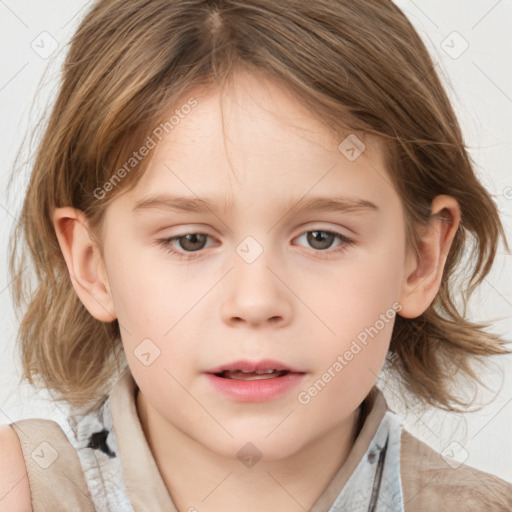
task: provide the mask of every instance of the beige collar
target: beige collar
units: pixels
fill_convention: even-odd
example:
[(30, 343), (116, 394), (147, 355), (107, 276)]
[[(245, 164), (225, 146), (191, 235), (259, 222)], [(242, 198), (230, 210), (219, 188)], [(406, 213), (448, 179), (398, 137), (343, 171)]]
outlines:
[[(110, 401), (113, 423), (117, 438), (120, 459), (122, 464), (126, 493), (136, 512), (164, 510), (168, 512), (178, 512), (164, 483), (144, 434), (136, 408), (136, 393), (138, 389), (131, 373), (128, 369), (113, 388), (110, 397)], [(387, 409), (385, 400), (381, 392), (375, 387), (368, 396), (369, 411), (359, 434), (345, 462), (339, 469), (309, 512), (327, 512), (334, 502), (365, 453)]]

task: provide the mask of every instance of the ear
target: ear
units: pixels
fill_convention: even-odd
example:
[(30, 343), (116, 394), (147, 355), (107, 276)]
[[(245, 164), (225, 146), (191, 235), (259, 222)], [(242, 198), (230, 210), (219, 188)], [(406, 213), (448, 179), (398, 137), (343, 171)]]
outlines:
[(52, 215), (52, 220), (59, 244), (68, 269), (72, 284), (81, 301), (93, 317), (103, 322), (111, 322), (117, 318), (108, 282), (105, 266), (100, 251), (90, 235), (90, 229), (88, 221), (84, 213), (72, 207), (60, 207), (55, 209)]
[(434, 300), (440, 287), (447, 257), (452, 243), (460, 223), (460, 208), (455, 198), (445, 195), (438, 195), (433, 201), (431, 207), (431, 216), (428, 225), (420, 232), (419, 256), (414, 255), (411, 249), (408, 254), (406, 260), (404, 279), (402, 286), (400, 301), (402, 308), (398, 314), (405, 318), (415, 318), (421, 315), (430, 305)]

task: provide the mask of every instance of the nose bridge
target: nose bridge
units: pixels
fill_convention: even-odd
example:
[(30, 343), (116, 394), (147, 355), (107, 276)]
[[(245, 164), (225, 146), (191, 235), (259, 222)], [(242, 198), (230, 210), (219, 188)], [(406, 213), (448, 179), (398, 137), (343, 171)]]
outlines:
[(244, 294), (254, 295), (255, 300), (259, 296), (265, 295), (269, 299), (268, 295), (276, 292), (275, 288), (277, 284), (275, 275), (270, 270), (276, 263), (275, 255), (276, 251), (271, 248), (271, 236), (259, 234), (257, 235), (248, 235), (238, 244), (235, 250), (236, 256), (234, 261), (235, 269), (235, 289), (241, 288)]
[(282, 322), (290, 316), (290, 304), (286, 293), (286, 289), (274, 273), (279, 266), (277, 251), (272, 249), (269, 244), (272, 236), (268, 234), (247, 235), (235, 248), (236, 255), (233, 261), (234, 267), (222, 308), (223, 319), (228, 322), (244, 320), (251, 324), (259, 324), (268, 320), (275, 321), (279, 318)]

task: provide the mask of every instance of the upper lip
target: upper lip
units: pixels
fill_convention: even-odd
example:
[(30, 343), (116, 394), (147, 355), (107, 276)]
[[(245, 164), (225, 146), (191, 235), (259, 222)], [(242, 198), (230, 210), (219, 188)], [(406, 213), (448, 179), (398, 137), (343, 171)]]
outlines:
[(271, 370), (286, 371), (296, 373), (305, 373), (300, 370), (296, 369), (276, 360), (265, 359), (257, 361), (240, 360), (221, 365), (208, 370), (205, 372), (213, 374), (225, 371), (243, 370), (248, 372), (259, 370)]

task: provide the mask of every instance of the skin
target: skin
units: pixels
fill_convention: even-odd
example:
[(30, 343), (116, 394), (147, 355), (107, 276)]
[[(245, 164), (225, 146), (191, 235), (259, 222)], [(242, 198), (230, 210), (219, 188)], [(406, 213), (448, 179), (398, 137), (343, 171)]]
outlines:
[[(398, 301), (403, 318), (416, 318), (431, 304), (439, 288), (446, 257), (460, 220), (458, 204), (451, 196), (437, 196), (432, 204), (432, 214), (442, 213), (449, 223), (436, 218), (421, 232), (421, 258), (406, 251), (404, 210), (383, 163), (381, 146), (376, 138), (359, 136), (367, 148), (355, 161), (349, 161), (338, 148), (340, 141), (283, 86), (249, 74), (239, 74), (229, 93), (221, 97), (217, 90), (193, 90), (187, 97), (198, 98), (198, 104), (155, 149), (150, 166), (135, 188), (117, 197), (107, 209), (102, 239), (104, 258), (93, 242), (85, 215), (71, 207), (56, 208), (53, 223), (76, 291), (89, 312), (102, 322), (118, 318), (127, 361), (139, 389), (137, 408), (146, 437), (164, 480), (180, 512), (195, 506), (201, 511), (305, 510), (314, 503), (348, 454), (354, 440), (357, 409), (374, 384), (389, 348), (393, 319), (307, 404), (301, 404), (296, 396), (320, 378), (365, 327), (370, 327)], [(306, 372), (302, 384), (276, 399), (259, 403), (239, 403), (216, 392), (202, 373), (209, 368), (239, 359), (259, 360), (273, 358)], [(135, 202), (161, 192), (217, 198), (221, 206), (205, 213), (182, 213), (161, 209), (133, 213)], [(290, 212), (300, 198), (335, 195), (355, 197), (375, 202), (379, 212)], [(160, 356), (146, 367), (133, 352), (147, 337), (160, 351)], [(246, 236), (252, 236), (264, 252), (249, 264), (236, 251)], [(194, 245), (182, 239), (170, 243), (184, 258), (171, 254), (155, 240), (195, 233), (209, 234)], [(240, 462), (236, 453), (249, 441), (260, 450), (262, 458), (250, 469)], [(334, 231), (352, 240), (350, 245), (335, 236), (330, 243), (307, 239), (308, 231)], [(223, 210), (224, 201), (233, 203), (230, 210)]]

